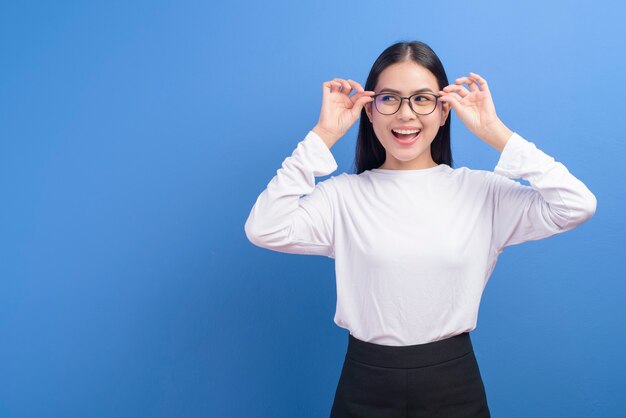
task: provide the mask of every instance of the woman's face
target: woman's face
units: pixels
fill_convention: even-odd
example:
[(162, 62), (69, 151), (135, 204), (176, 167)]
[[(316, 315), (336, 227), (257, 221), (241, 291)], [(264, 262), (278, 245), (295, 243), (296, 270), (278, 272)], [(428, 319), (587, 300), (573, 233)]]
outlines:
[[(449, 113), (449, 105), (438, 101), (435, 110), (427, 115), (418, 115), (411, 110), (407, 100), (403, 100), (401, 108), (393, 115), (383, 115), (376, 110), (373, 102), (366, 104), (365, 109), (377, 137), (386, 151), (386, 161), (378, 168), (389, 169), (419, 169), (433, 167), (437, 165), (432, 159), (430, 147), (440, 127), (444, 125)], [(435, 76), (424, 67), (412, 61), (406, 61), (391, 65), (382, 72), (374, 89), (375, 93), (389, 92), (393, 93), (398, 92), (402, 96), (407, 97), (416, 92), (421, 92), (438, 94), (440, 90)], [(417, 135), (402, 135), (398, 138), (394, 133), (393, 129), (418, 130)]]

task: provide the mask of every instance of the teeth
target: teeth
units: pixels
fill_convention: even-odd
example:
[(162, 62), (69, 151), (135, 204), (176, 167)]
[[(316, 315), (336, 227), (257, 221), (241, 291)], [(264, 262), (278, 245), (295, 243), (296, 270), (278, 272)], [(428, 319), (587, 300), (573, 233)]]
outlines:
[(397, 133), (404, 134), (413, 134), (419, 132), (419, 130), (407, 130), (393, 129), (392, 131)]

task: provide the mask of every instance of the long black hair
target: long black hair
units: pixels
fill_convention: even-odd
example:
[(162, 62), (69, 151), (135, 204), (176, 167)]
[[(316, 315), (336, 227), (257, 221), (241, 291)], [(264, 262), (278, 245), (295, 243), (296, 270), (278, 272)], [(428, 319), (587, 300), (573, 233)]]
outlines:
[[(370, 91), (374, 89), (383, 70), (393, 64), (408, 61), (412, 61), (426, 68), (436, 77), (439, 89), (443, 89), (448, 83), (447, 75), (439, 58), (429, 46), (419, 41), (398, 42), (385, 49), (375, 61), (368, 76), (364, 89)], [(359, 174), (366, 170), (380, 167), (385, 162), (386, 152), (376, 136), (372, 125), (369, 121), (364, 107), (361, 112), (353, 169)], [(445, 123), (439, 130), (431, 145), (431, 155), (436, 164), (446, 164), (452, 167), (452, 158), (450, 142), (450, 116), (448, 116)]]

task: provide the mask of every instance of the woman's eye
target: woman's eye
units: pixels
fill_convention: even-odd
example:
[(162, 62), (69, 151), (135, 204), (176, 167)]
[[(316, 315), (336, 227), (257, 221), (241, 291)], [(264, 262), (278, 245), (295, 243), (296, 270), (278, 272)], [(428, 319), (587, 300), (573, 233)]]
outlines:
[(380, 97), (383, 102), (392, 102), (397, 100), (398, 99), (394, 96), (390, 95), (385, 95)]
[(425, 102), (429, 100), (429, 98), (428, 96), (424, 96), (420, 95), (418, 96), (414, 96), (414, 101), (417, 102)]

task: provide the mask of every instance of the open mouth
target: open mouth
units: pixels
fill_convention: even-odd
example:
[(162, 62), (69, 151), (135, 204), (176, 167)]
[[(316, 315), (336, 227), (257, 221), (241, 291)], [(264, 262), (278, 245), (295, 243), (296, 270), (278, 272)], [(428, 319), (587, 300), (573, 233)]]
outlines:
[(419, 130), (416, 132), (406, 133), (402, 133), (396, 132), (393, 130), (391, 131), (395, 138), (399, 140), (399, 142), (406, 143), (414, 142), (412, 141), (417, 138), (421, 131)]

